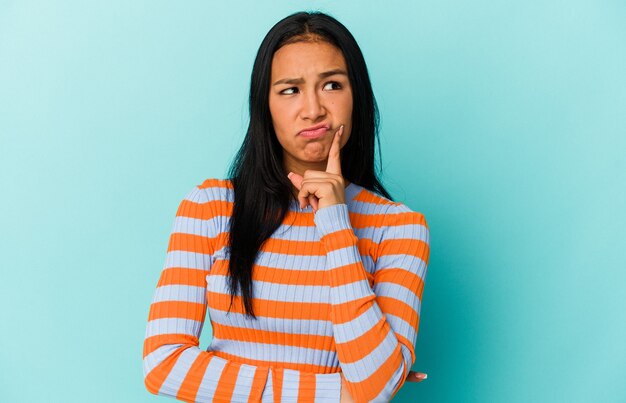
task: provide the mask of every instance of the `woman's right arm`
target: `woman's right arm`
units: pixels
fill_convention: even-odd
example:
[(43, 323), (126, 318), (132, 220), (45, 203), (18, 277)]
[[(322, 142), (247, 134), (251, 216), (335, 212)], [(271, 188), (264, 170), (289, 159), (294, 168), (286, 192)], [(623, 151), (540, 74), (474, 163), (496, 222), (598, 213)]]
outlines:
[(315, 374), (239, 363), (216, 356), (213, 351), (206, 351), (199, 348), (199, 339), (205, 318), (207, 303), (207, 279), (215, 253), (215, 245), (223, 244), (223, 234), (216, 221), (226, 213), (220, 207), (227, 203), (221, 190), (219, 181), (209, 179), (188, 193), (178, 208), (169, 240), (167, 256), (150, 308), (143, 349), (143, 369), (145, 386), (151, 393), (170, 397), (189, 402), (230, 401), (234, 402), (271, 401), (291, 400), (295, 396), (304, 400), (339, 401), (340, 379), (339, 373), (325, 374)]
[(210, 269), (214, 252), (215, 238), (219, 235), (213, 222), (215, 209), (205, 190), (200, 185), (187, 194), (178, 209), (169, 241), (166, 260), (150, 308), (143, 349), (143, 366), (145, 386), (151, 393), (173, 397), (185, 401), (260, 401), (268, 375), (268, 369), (229, 361), (199, 348), (199, 338), (204, 322), (206, 310), (206, 278)]

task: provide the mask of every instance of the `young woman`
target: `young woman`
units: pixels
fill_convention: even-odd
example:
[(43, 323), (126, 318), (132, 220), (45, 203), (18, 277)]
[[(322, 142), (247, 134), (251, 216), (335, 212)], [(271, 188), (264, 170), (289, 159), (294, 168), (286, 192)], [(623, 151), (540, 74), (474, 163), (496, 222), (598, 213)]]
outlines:
[[(415, 361), (414, 346), (417, 336), (421, 299), (429, 256), (429, 233), (424, 216), (393, 200), (376, 177), (374, 156), (378, 120), (375, 102), (364, 58), (354, 38), (340, 22), (322, 13), (294, 13), (276, 24), (263, 40), (253, 66), (250, 95), (250, 121), (247, 134), (226, 179), (209, 178), (191, 190), (179, 206), (171, 233), (166, 260), (150, 309), (143, 354), (145, 385), (150, 392), (189, 401), (229, 401), (358, 402), (391, 400), (405, 381), (421, 381), (426, 375), (409, 371)], [(214, 338), (206, 351), (199, 348), (199, 337), (208, 307)]]

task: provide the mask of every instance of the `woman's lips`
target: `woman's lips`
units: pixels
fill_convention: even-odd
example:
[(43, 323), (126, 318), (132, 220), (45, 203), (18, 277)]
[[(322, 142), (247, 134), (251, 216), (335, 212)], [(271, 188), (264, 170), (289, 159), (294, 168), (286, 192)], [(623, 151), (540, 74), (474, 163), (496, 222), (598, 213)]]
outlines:
[(304, 130), (299, 133), (299, 135), (300, 135), (307, 138), (315, 138), (322, 137), (329, 129), (329, 127), (325, 126), (319, 128), (311, 130)]

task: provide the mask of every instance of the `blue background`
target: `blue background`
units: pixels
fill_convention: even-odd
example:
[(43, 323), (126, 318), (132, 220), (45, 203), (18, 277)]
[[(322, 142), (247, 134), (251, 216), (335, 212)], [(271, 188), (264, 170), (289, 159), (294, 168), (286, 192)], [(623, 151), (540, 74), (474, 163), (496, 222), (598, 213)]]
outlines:
[[(331, 13), (352, 31), (365, 55), (382, 115), (383, 180), (395, 199), (426, 215), (431, 229), (431, 262), (427, 279), (414, 369), (429, 373), (428, 381), (405, 385), (394, 402), (626, 402), (626, 246), (626, 158), (626, 4), (622, 1), (373, 1), (185, 2), (163, 1), (0, 1), (0, 225), (2, 229), (0, 299), (0, 400), (8, 402), (137, 402), (168, 401), (149, 394), (143, 387), (141, 354), (148, 309), (165, 256), (168, 237), (178, 203), (192, 187), (210, 177), (223, 177), (247, 127), (247, 94), (252, 61), (263, 36), (275, 22), (294, 11), (317, 9)], [(204, 332), (202, 346), (210, 341), (210, 332)]]

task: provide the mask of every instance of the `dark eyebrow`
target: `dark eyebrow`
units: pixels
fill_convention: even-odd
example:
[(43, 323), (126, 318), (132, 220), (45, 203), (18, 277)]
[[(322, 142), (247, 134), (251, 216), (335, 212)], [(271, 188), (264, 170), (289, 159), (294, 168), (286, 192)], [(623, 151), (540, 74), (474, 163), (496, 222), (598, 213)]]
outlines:
[[(322, 79), (335, 75), (343, 75), (347, 76), (347, 72), (342, 69), (335, 69), (326, 71), (319, 74), (319, 77)], [(275, 82), (271, 85), (286, 84), (301, 84), (305, 81), (301, 78), (285, 78), (287, 79), (282, 79)]]

